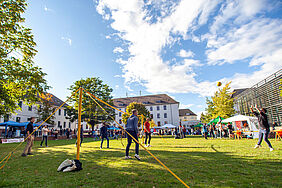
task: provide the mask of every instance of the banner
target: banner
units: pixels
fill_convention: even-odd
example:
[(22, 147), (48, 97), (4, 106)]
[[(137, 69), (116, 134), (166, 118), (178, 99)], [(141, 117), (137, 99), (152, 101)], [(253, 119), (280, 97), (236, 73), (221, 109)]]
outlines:
[(12, 139), (1, 139), (3, 144), (6, 143), (14, 143), (23, 142), (24, 140), (24, 138), (16, 138)]

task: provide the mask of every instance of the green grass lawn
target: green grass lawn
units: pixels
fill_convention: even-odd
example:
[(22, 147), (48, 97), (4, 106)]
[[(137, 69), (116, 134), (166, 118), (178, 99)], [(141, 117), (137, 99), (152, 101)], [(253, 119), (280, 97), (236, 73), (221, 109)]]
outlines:
[[(35, 142), (33, 156), (23, 157), (20, 156), (25, 143), (18, 149), (0, 173), (0, 187), (108, 187), (183, 187), (183, 185), (161, 166), (145, 151), (141, 148), (140, 155), (142, 160), (138, 161), (134, 159), (124, 160), (125, 150), (120, 141), (110, 141), (110, 149), (99, 149), (100, 143), (89, 138), (82, 144), (80, 160), (83, 164), (83, 170), (78, 172), (71, 172), (65, 173), (56, 171), (61, 162), (67, 159), (75, 159), (76, 148), (75, 147), (75, 140), (65, 140), (49, 141), (49, 148), (39, 147), (40, 142)], [(271, 152), (265, 143), (262, 143), (263, 147), (259, 149), (253, 149), (257, 140), (242, 140), (216, 139), (205, 140), (200, 137), (193, 137), (177, 140), (170, 138), (165, 138), (153, 137), (151, 145), (154, 147), (148, 149), (165, 164), (186, 183), (191, 187), (282, 187), (282, 142), (271, 139), (275, 151)], [(0, 153), (1, 159), (17, 144), (0, 144)], [(134, 157), (134, 152), (132, 149), (130, 155)], [(126, 139), (122, 140), (126, 145)], [(131, 148), (134, 149), (134, 143)]]

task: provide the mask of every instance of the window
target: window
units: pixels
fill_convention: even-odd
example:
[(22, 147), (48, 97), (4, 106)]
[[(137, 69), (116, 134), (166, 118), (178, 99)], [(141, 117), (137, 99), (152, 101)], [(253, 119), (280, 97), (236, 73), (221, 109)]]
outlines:
[(71, 128), (71, 123), (69, 121), (69, 128)]
[(66, 122), (64, 122), (63, 127), (66, 128)]
[(122, 115), (122, 114), (123, 113), (119, 112), (119, 117), (123, 116)]
[(60, 129), (61, 126), (60, 121), (58, 121), (58, 126)]
[(21, 117), (20, 119), (20, 117), (16, 117), (16, 122), (20, 122)]
[(167, 113), (164, 113), (164, 118), (167, 118)]
[(160, 118), (160, 114), (158, 112), (157, 117), (158, 118)]
[(19, 107), (22, 108), (22, 102), (21, 100), (18, 104)]
[(167, 110), (167, 106), (165, 104), (163, 107), (164, 110)]
[(161, 125), (160, 121), (157, 122), (158, 126), (162, 126)]
[(122, 120), (120, 118), (119, 120), (119, 124), (122, 124)]
[(162, 100), (158, 100), (155, 102), (159, 103), (162, 103)]
[(153, 107), (151, 105), (150, 110), (151, 111), (153, 111)]
[(32, 106), (29, 106), (28, 109), (28, 111), (32, 111)]
[(65, 108), (64, 110), (64, 116), (66, 116), (66, 112), (67, 112)]
[(160, 110), (160, 108), (161, 107), (157, 106), (157, 110)]
[(61, 113), (61, 109), (59, 109), (58, 114), (60, 117)]

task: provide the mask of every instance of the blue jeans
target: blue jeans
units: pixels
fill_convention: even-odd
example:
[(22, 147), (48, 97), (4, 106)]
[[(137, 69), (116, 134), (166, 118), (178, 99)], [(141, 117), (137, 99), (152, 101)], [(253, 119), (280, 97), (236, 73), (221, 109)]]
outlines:
[[(127, 139), (128, 143), (126, 149), (126, 156), (129, 156), (129, 151), (132, 141), (133, 140), (131, 136), (132, 136), (138, 141), (137, 133), (135, 131), (131, 131), (127, 130), (127, 131), (130, 135), (127, 134)], [(134, 139), (135, 145), (135, 154), (137, 154), (138, 156), (139, 152), (139, 145)]]
[(104, 139), (108, 140), (107, 141), (107, 148), (109, 148), (109, 140), (108, 136), (102, 136), (101, 143), (101, 147), (100, 145), (101, 149), (103, 144)]
[(43, 134), (41, 144), (40, 143), (41, 147), (45, 139), (45, 143), (46, 147), (47, 145), (48, 136), (44, 136)]
[(272, 148), (272, 146), (269, 140), (268, 141), (268, 137), (270, 130), (269, 129), (263, 130), (265, 129), (260, 129), (259, 132), (259, 137), (257, 145), (260, 145), (262, 141), (263, 137), (264, 139), (264, 140), (267, 144), (269, 148)]

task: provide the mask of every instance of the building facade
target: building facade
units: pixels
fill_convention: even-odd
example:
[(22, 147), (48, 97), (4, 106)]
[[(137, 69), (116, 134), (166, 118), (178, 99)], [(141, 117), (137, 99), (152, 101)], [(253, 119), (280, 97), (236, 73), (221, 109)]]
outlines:
[(234, 98), (234, 105), (235, 111), (239, 114), (251, 116), (252, 114), (250, 110), (251, 105), (256, 105), (260, 108), (266, 108), (268, 112), (267, 112), (269, 123), (276, 122), (280, 126), (282, 122), (282, 99), (281, 94), (282, 88), (281, 83), (282, 85), (282, 69), (281, 69), (270, 76), (259, 82), (255, 85), (250, 88), (235, 90), (233, 91), (235, 92), (232, 97)]
[(198, 124), (200, 122), (197, 119), (197, 115), (189, 109), (179, 109), (179, 118), (182, 126), (186, 126), (185, 127)]
[[(132, 102), (136, 102), (144, 104), (147, 109), (150, 113), (152, 118), (157, 126), (161, 126), (167, 124), (171, 124), (177, 126), (179, 125), (179, 102), (176, 101), (167, 95), (165, 94), (161, 94), (157, 95), (152, 95), (135, 97), (119, 98), (113, 99), (114, 105), (115, 107), (124, 112), (126, 111), (126, 107)], [(116, 115), (115, 118), (116, 121), (123, 126), (125, 126), (124, 125), (122, 121), (122, 112), (115, 110)]]
[[(0, 118), (0, 122), (9, 121), (13, 121), (21, 123), (22, 122), (27, 122), (30, 117), (33, 117), (38, 118), (39, 116), (38, 111), (38, 107), (42, 104), (40, 103), (35, 104), (37, 105), (28, 106), (21, 101), (17, 104), (20, 106), (21, 110), (20, 110), (15, 111), (15, 113)], [(68, 119), (65, 117), (67, 117), (66, 110), (67, 105), (62, 106), (59, 110), (55, 112), (53, 122), (54, 120), (54, 125), (50, 125), (50, 129), (51, 127), (58, 130), (60, 129), (64, 129), (68, 128), (72, 129), (72, 130), (77, 128), (77, 122), (72, 122)], [(51, 98), (50, 102), (52, 106), (52, 108), (57, 108), (63, 104), (63, 101), (51, 94), (50, 93)], [(83, 121), (82, 123), (84, 130), (87, 130), (88, 128), (87, 124)]]

